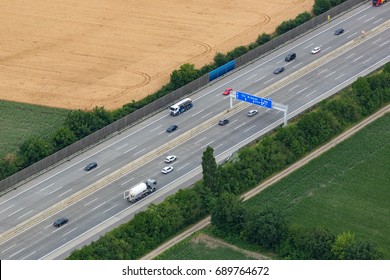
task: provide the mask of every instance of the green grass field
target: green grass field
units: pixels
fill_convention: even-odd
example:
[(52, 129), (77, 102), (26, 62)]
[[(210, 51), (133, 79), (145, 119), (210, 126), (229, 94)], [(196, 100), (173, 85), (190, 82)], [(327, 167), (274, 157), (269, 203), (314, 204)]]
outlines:
[(390, 259), (390, 139), (390, 114), (387, 114), (358, 133), (300, 169), (286, 178), (245, 203), (246, 207), (255, 212), (267, 205), (281, 210), (286, 216), (289, 223), (305, 227), (325, 226), (337, 234), (344, 231), (350, 231), (356, 234), (357, 238), (373, 241), (383, 250), (386, 259)]
[[(387, 114), (353, 136), (318, 158), (314, 160), (271, 187), (244, 203), (250, 211), (258, 211), (268, 206), (281, 210), (285, 215), (289, 224), (309, 228), (320, 226), (326, 227), (336, 234), (346, 231), (355, 233), (356, 238), (374, 242), (384, 254), (384, 259), (390, 259), (390, 114)], [(195, 247), (187, 241), (178, 245), (160, 256), (162, 260), (174, 255), (176, 259), (206, 259), (212, 256), (208, 248)], [(224, 240), (243, 248), (242, 243), (231, 240)], [(217, 259), (229, 259), (229, 255), (218, 255)], [(193, 251), (197, 252), (195, 257)]]
[(5, 154), (17, 151), (19, 144), (23, 142), (26, 137), (34, 136), (38, 135), (49, 136), (54, 129), (63, 122), (67, 114), (68, 110), (59, 109), (12, 102), (0, 101), (0, 157), (3, 158)]
[(177, 244), (157, 257), (156, 260), (252, 260), (256, 259), (248, 256), (241, 252), (225, 246), (211, 247), (203, 242), (194, 242), (194, 240), (199, 234), (195, 234)]

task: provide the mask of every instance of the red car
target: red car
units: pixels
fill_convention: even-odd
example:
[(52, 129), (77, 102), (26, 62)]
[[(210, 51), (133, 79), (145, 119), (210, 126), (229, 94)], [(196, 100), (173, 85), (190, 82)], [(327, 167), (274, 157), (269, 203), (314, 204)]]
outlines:
[(229, 95), (232, 91), (234, 89), (230, 88), (227, 88), (223, 93), (223, 95)]

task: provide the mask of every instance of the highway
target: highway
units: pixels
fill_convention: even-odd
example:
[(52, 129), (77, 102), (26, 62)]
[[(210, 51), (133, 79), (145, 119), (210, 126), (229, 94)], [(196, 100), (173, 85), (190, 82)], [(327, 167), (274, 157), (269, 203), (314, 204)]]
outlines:
[[(390, 5), (374, 7), (367, 3), (353, 10), (223, 78), (218, 80), (191, 96), (195, 104), (191, 110), (176, 117), (169, 116), (167, 108), (139, 123), (27, 182), (18, 188), (0, 197), (0, 259), (28, 259), (65, 258), (73, 247), (79, 247), (96, 239), (106, 231), (131, 219), (133, 215), (181, 188), (187, 187), (201, 177), (201, 156), (208, 144), (214, 148), (217, 161), (221, 162), (239, 148), (281, 124), (283, 114), (275, 110), (268, 110), (235, 101), (235, 108), (229, 112), (229, 98), (221, 94), (228, 87), (251, 94), (270, 98), (289, 107), (289, 119), (355, 81), (360, 76), (364, 76), (390, 60)], [(157, 192), (135, 204), (131, 204), (123, 198), (123, 191), (149, 177), (158, 180)], [(174, 171), (163, 175), (160, 170), (165, 166), (164, 157), (172, 153), (179, 158), (172, 164)], [(60, 228), (53, 228), (53, 222), (59, 217), (69, 217), (69, 223)], [(297, 58), (291, 62), (284, 62), (284, 56), (291, 51), (297, 53)], [(98, 162), (98, 168), (88, 172), (82, 169), (91, 161)], [(172, 133), (166, 133), (166, 127), (176, 123), (180, 128)], [(246, 117), (247, 110), (256, 108), (260, 113), (252, 117)], [(222, 127), (217, 124), (222, 117), (228, 117), (231, 122)], [(287, 70), (277, 75), (272, 73), (277, 66), (284, 66)], [(339, 27), (345, 28), (345, 33), (337, 36), (332, 33)], [(309, 52), (318, 45), (322, 51), (314, 55)]]

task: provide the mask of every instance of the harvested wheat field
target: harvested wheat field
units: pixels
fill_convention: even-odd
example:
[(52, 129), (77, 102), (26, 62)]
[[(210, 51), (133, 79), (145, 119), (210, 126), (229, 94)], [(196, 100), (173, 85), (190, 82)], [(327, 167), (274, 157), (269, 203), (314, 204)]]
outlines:
[(149, 94), (154, 92), (169, 81), (170, 73), (185, 63), (190, 63), (200, 67), (212, 61), (216, 52), (225, 53), (240, 45), (246, 45), (256, 40), (257, 36), (263, 32), (270, 33), (284, 20), (291, 19), (303, 11), (311, 11), (314, 0), (277, 0), (273, 1), (259, 0), (151, 0), (147, 1), (129, 0), (1, 0), (0, 37), (0, 99), (64, 108), (89, 110), (96, 106), (103, 106), (108, 109), (114, 109), (134, 100), (138, 100)]

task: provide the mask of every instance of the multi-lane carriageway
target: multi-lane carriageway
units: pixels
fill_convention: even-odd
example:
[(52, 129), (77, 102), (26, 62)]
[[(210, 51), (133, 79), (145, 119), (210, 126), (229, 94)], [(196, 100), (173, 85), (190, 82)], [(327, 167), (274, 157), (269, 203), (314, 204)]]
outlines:
[[(165, 109), (155, 115), (22, 185), (0, 197), (0, 259), (22, 259), (65, 258), (73, 248), (90, 242), (109, 229), (129, 220), (136, 213), (152, 202), (156, 203), (179, 188), (188, 186), (201, 176), (201, 154), (208, 145), (213, 147), (218, 161), (222, 160), (242, 146), (282, 123), (282, 112), (257, 108), (260, 113), (250, 119), (245, 113), (255, 106), (235, 102), (234, 110), (227, 112), (229, 98), (221, 94), (227, 87), (264, 97), (270, 97), (276, 102), (288, 105), (290, 118), (356, 80), (358, 76), (363, 76), (389, 61), (390, 41), (390, 4), (376, 8), (367, 3), (330, 22), (208, 86), (191, 96), (194, 101), (194, 108), (178, 117), (171, 117)], [(122, 198), (124, 190), (147, 178), (155, 178), (158, 182), (158, 192), (132, 205)], [(163, 176), (161, 169), (166, 165), (163, 161), (167, 154), (175, 154), (179, 158), (173, 163), (174, 171)], [(62, 216), (69, 218), (69, 223), (61, 228), (54, 228), (52, 224), (55, 219)], [(99, 167), (88, 173), (82, 170), (89, 161), (98, 161)], [(291, 51), (297, 52), (297, 59), (288, 63), (284, 62), (285, 55)], [(230, 123), (222, 128), (216, 124), (221, 117), (229, 117)], [(169, 134), (164, 131), (170, 124), (178, 124), (179, 130)], [(272, 73), (277, 66), (284, 66), (287, 70), (277, 76)], [(345, 32), (339, 36), (332, 35), (337, 27), (345, 28)], [(309, 51), (316, 46), (321, 46), (321, 53), (314, 55)]]

